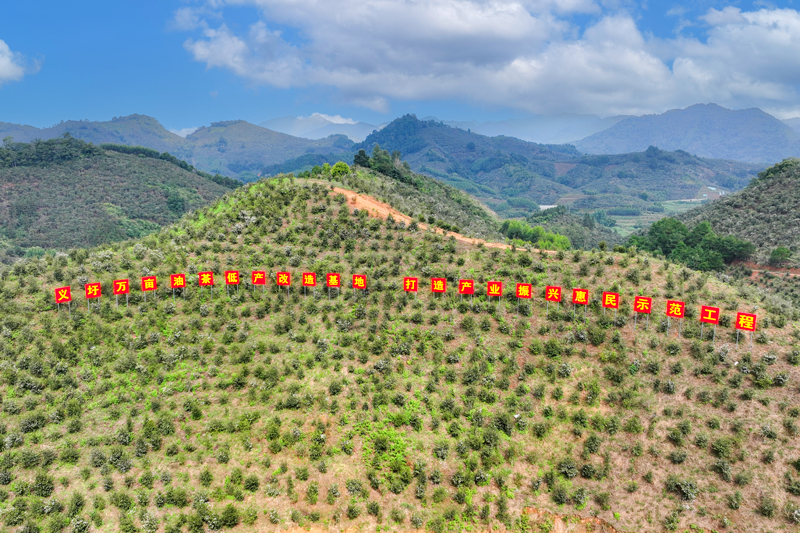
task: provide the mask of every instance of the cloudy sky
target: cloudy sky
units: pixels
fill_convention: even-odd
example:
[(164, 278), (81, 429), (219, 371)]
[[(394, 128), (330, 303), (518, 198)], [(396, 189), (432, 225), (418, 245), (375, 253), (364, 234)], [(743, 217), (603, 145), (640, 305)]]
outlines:
[(86, 1), (76, 3), (10, 0), (0, 16), (0, 121), (46, 126), (67, 119), (103, 120), (133, 113), (153, 115), (169, 128), (177, 130), (240, 117), (254, 123), (278, 116), (324, 113), (376, 124), (406, 113), (458, 120), (484, 120), (566, 112), (608, 115), (654, 113), (698, 103), (714, 102), (730, 108), (760, 107), (780, 118), (800, 116), (800, 7), (792, 2), (691, 0), (685, 2), (606, 0), (144, 0), (133, 2)]

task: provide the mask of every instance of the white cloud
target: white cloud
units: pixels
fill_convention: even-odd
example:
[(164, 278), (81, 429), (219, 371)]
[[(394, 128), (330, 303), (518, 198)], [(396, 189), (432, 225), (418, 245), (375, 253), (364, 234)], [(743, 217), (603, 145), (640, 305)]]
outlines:
[[(709, 100), (732, 107), (760, 106), (784, 114), (799, 107), (796, 89), (800, 81), (800, 13), (790, 9), (763, 9), (748, 12), (732, 7), (710, 10), (697, 21), (684, 20), (685, 11), (674, 7), (669, 14), (682, 17), (677, 31), (690, 24), (703, 28), (705, 40), (678, 36), (672, 39), (659, 39), (640, 31), (626, 1), (595, 0), (298, 0), (212, 0), (188, 13), (178, 9), (175, 24), (195, 28), (196, 35), (184, 43), (193, 58), (211, 68), (225, 68), (253, 84), (289, 88), (317, 85), (334, 87), (347, 102), (388, 113), (390, 100), (457, 99), (481, 105), (509, 106), (535, 112), (647, 113)], [(223, 16), (229, 6), (257, 7), (261, 16), (246, 29), (234, 30), (223, 22), (211, 26), (208, 21)], [(582, 30), (573, 23), (572, 14), (593, 14), (594, 22)]]
[(0, 85), (6, 82), (17, 81), (23, 78), (26, 73), (35, 73), (39, 68), (39, 64), (35, 62), (30, 63), (21, 55), (12, 51), (4, 41), (0, 39)]
[(198, 130), (200, 128), (194, 127), (189, 127), (191, 128), (175, 129), (170, 129), (169, 131), (179, 136), (184, 138)]

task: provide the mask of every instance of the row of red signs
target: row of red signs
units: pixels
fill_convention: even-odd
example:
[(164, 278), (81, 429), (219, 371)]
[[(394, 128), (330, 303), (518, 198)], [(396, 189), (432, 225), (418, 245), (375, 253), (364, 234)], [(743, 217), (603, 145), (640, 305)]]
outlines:
[[(736, 328), (751, 331), (756, 330), (756, 314), (737, 313)], [(720, 317), (720, 309), (715, 307), (702, 306), (699, 321), (706, 323), (717, 325)], [(667, 300), (666, 316), (681, 319), (685, 316), (685, 303), (681, 301)], [(638, 313), (650, 314), (652, 310), (652, 298), (643, 296), (634, 296), (633, 310)], [(621, 298), (618, 293), (602, 292), (601, 307), (619, 309)], [(571, 303), (578, 305), (589, 305), (589, 289), (573, 288)], [(469, 278), (458, 281), (458, 293), (462, 295), (475, 295), (475, 282)], [(525, 283), (516, 283), (516, 298), (529, 299), (533, 297), (533, 285)], [(490, 297), (501, 297), (503, 293), (503, 283), (499, 281), (489, 281), (486, 285), (486, 294)], [(545, 289), (545, 301), (562, 302), (562, 287), (548, 286)], [(117, 295), (130, 293), (130, 281), (125, 279), (113, 281), (113, 294)], [(56, 303), (68, 303), (72, 300), (70, 286), (55, 289)], [(445, 293), (447, 289), (447, 280), (443, 278), (431, 278), (431, 293)], [(100, 283), (85, 284), (85, 298), (99, 298), (102, 294)], [(186, 288), (186, 274), (172, 274), (170, 278), (170, 289)], [(416, 293), (419, 289), (419, 279), (414, 277), (405, 277), (403, 281), (403, 291)], [(214, 273), (209, 271), (198, 273), (198, 286), (214, 286)], [(141, 277), (141, 291), (153, 291), (157, 289), (157, 281), (155, 276)], [(241, 283), (240, 271), (224, 271), (224, 282), (228, 285), (237, 285)], [(326, 286), (330, 288), (340, 288), (342, 282), (340, 273), (327, 273), (326, 278)], [(355, 273), (352, 277), (352, 287), (356, 289), (366, 289), (367, 285), (366, 275)], [(278, 286), (290, 286), (292, 280), (290, 272), (277, 272), (275, 281)], [(266, 271), (252, 271), (250, 282), (254, 285), (266, 285)], [(315, 273), (302, 273), (301, 278), (302, 287), (315, 287), (317, 282)]]

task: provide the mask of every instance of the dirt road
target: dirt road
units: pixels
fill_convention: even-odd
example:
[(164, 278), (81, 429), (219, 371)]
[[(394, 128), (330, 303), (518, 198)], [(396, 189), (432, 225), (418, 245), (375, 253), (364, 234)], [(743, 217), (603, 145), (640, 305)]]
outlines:
[[(352, 208), (364, 209), (372, 216), (385, 219), (390, 215), (397, 221), (402, 221), (409, 225), (412, 221), (412, 218), (398, 211), (389, 205), (379, 201), (373, 197), (337, 187), (334, 187), (331, 194), (343, 194), (347, 199), (348, 205)], [(437, 233), (447, 236), (453, 236), (457, 241), (475, 245), (482, 243), (487, 247), (492, 248), (507, 249), (511, 247), (506, 244), (486, 241), (480, 239), (470, 238), (460, 234), (443, 230), (439, 228), (432, 228), (426, 224), (418, 222), (419, 228), (423, 230), (433, 229)], [(312, 181), (316, 183), (324, 184), (326, 182)]]

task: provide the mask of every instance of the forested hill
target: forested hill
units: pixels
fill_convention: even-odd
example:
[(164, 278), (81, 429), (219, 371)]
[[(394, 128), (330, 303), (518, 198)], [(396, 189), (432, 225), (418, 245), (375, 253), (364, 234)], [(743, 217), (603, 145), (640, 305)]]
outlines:
[(237, 186), (238, 182), (229, 178), (208, 175), (173, 157), (149, 149), (112, 146), (105, 149), (65, 135), (61, 138), (30, 143), (8, 143), (0, 149), (0, 188), (3, 192), (0, 208), (0, 234), (6, 242), (1, 255), (8, 260), (25, 252), (36, 253), (31, 248), (66, 248), (92, 245), (146, 235), (178, 219), (187, 211), (207, 204)]
[(523, 216), (530, 213), (529, 203), (547, 204), (566, 203), (582, 209), (603, 209), (626, 206), (642, 209), (658, 210), (660, 201), (700, 198), (742, 188), (765, 166), (736, 162), (699, 158), (682, 151), (668, 152), (651, 147), (643, 152), (614, 155), (583, 156), (571, 145), (541, 145), (507, 137), (488, 137), (448, 126), (440, 122), (418, 120), (414, 115), (405, 115), (371, 135), (358, 147), (369, 153), (377, 145), (391, 152), (399, 152), (415, 171), (431, 175), (474, 195), (486, 203), (501, 216)]
[(714, 231), (721, 236), (735, 236), (750, 242), (756, 246), (756, 255), (754, 259), (761, 263), (766, 263), (774, 250), (780, 247), (787, 247), (793, 254), (787, 260), (795, 265), (800, 257), (800, 159), (788, 159), (765, 170), (742, 191), (711, 203), (691, 210), (677, 217), (688, 225), (693, 226), (704, 221), (709, 222)]

